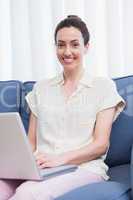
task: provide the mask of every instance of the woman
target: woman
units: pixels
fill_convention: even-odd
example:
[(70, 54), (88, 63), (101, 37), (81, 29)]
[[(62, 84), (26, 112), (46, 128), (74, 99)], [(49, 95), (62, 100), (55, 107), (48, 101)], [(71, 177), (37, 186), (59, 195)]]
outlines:
[(28, 103), (31, 111), (28, 136), (36, 159), (36, 161), (40, 168), (51, 167), (67, 164), (74, 164), (78, 165), (78, 169), (76, 171), (66, 174), (57, 176), (40, 182), (28, 181), (21, 183), (16, 183), (12, 184), (12, 181), (1, 181), (1, 186), (3, 183), (3, 190), (0, 192), (3, 196), (1, 200), (11, 199), (9, 200), (36, 200), (48, 200), (53, 199), (75, 188), (91, 183), (108, 180), (107, 172), (108, 168), (104, 162), (105, 157), (109, 146), (109, 140), (111, 128), (113, 122), (124, 107), (125, 103), (123, 99), (117, 93), (115, 85), (112, 80), (104, 78), (92, 77), (88, 76), (84, 69), (83, 62), (83, 58), (89, 47), (89, 33), (85, 23), (78, 17), (72, 15), (61, 21), (57, 26), (55, 32), (56, 53), (59, 60), (63, 67), (63, 72), (57, 76), (49, 80), (43, 80), (35, 84), (34, 88), (26, 97)]

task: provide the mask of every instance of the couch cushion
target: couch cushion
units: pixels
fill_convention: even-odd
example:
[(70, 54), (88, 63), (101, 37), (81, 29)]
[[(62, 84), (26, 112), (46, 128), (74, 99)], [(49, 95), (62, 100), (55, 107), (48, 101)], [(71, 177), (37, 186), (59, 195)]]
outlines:
[(22, 83), (19, 81), (12, 80), (8, 81), (0, 81), (0, 112), (19, 112), (20, 110), (20, 103), (21, 93), (21, 89)]
[(22, 88), (22, 92), (21, 103), (21, 107), (20, 112), (21, 116), (26, 132), (28, 131), (29, 117), (30, 112), (29, 108), (25, 99), (25, 97), (29, 91), (31, 91), (35, 82), (33, 81), (26, 81), (28, 82), (24, 82)]
[(82, 200), (80, 199), (87, 200), (129, 200), (130, 190), (128, 186), (117, 182), (106, 182), (105, 180), (105, 182), (89, 184), (85, 186), (75, 189), (57, 198), (54, 199), (57, 200)]
[(130, 165), (128, 164), (124, 164), (126, 165), (123, 165), (112, 167), (109, 169), (108, 174), (110, 178), (110, 181), (113, 181), (125, 184), (129, 186), (130, 187), (131, 187), (130, 178)]
[(110, 146), (109, 151), (107, 155), (106, 162), (110, 167), (113, 166), (129, 163), (130, 162), (131, 154), (131, 147), (133, 143), (133, 76), (129, 76), (125, 77), (116, 79), (115, 80), (119, 94), (125, 99), (126, 103), (127, 104), (125, 109), (114, 123), (112, 129), (110, 142)]

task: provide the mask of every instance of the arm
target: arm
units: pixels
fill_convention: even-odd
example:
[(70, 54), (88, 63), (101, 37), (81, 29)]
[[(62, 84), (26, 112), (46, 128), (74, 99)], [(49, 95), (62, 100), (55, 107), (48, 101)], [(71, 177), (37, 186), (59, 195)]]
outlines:
[(36, 133), (37, 119), (35, 115), (31, 112), (30, 117), (29, 123), (28, 136), (30, 143), (32, 147), (33, 153), (36, 149)]
[(99, 157), (105, 153), (108, 147), (109, 143), (110, 134), (112, 125), (113, 119), (115, 112), (115, 108), (111, 108), (102, 111), (98, 113), (96, 121), (96, 123), (93, 135), (93, 142), (90, 144), (80, 149), (73, 151), (67, 153), (66, 155), (68, 164), (79, 164), (95, 159)]

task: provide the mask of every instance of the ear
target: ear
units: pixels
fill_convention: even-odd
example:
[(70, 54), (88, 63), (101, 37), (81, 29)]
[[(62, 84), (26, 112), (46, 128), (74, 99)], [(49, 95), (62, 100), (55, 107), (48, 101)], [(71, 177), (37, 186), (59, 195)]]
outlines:
[(87, 43), (84, 48), (84, 53), (86, 54), (88, 51), (89, 47), (89, 43)]

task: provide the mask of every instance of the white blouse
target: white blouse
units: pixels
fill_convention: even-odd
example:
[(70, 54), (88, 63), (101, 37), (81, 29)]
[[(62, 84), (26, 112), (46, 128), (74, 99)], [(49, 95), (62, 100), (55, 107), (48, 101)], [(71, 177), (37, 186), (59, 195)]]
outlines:
[[(121, 96), (117, 93), (116, 87), (113, 81), (109, 79), (100, 77), (91, 77), (84, 73), (84, 74), (79, 82), (77, 90), (66, 100), (62, 89), (63, 82), (64, 84), (63, 74), (59, 74), (59, 75), (51, 79), (45, 80), (40, 81), (35, 84), (33, 89), (26, 97), (29, 106), (34, 115), (38, 118), (37, 135), (37, 151), (53, 154), (59, 154), (73, 150), (79, 149), (91, 143), (93, 139), (93, 131), (95, 124), (96, 120), (96, 116), (98, 112), (111, 107), (116, 107), (116, 113), (114, 119), (115, 120), (124, 107), (125, 103)], [(90, 161), (84, 163), (78, 166), (85, 168), (89, 171), (102, 176), (106, 180), (109, 178), (106, 173), (108, 168), (104, 161), (106, 154), (97, 159)]]

